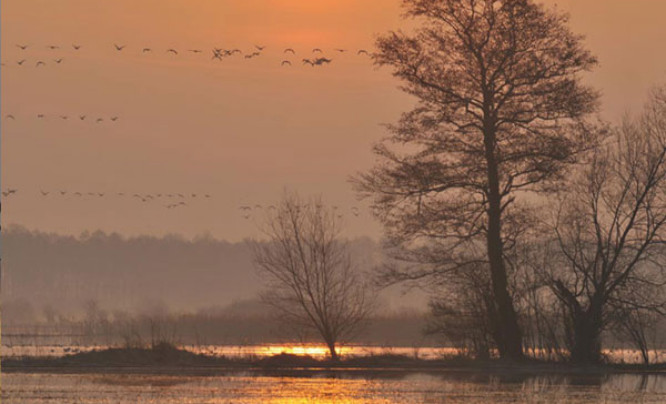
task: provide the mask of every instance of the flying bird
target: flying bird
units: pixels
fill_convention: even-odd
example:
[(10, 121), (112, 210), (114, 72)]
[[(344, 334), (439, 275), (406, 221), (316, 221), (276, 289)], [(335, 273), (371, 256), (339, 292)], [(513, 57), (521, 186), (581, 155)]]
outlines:
[(110, 118), (112, 122), (113, 121), (114, 122), (118, 120), (120, 118), (116, 116), (114, 116)]
[(84, 120), (86, 119), (86, 115), (80, 115), (79, 118), (82, 122)]
[(190, 50), (189, 51), (189, 52), (197, 54), (195, 53), (202, 53), (202, 50), (196, 49), (192, 49)]
[(67, 192), (68, 191), (62, 191), (61, 189), (60, 194), (64, 196)]
[(23, 65), (26, 61), (25, 59), (21, 60), (16, 63), (20, 66)]
[(96, 121), (96, 123), (100, 123), (104, 121), (104, 119), (102, 118), (98, 118)]
[(259, 50), (259, 51), (263, 51), (266, 47), (267, 46), (261, 46), (255, 45), (255, 48)]
[(46, 64), (46, 63), (42, 61), (38, 61), (36, 64), (36, 67), (43, 66), (47, 65)]
[(143, 48), (142, 52), (144, 53), (149, 52), (153, 51), (152, 50), (151, 48)]
[(5, 116), (7, 117), (5, 118), (15, 120), (15, 117), (11, 114), (9, 114)]
[(283, 60), (281, 63), (281, 66), (287, 65), (292, 66), (292, 63), (291, 62), (287, 60)]
[(67, 120), (68, 118), (68, 116), (66, 115), (62, 115), (59, 117), (63, 120)]
[(16, 46), (22, 50), (26, 50), (29, 46), (30, 45), (21, 45), (17, 44)]
[(295, 53), (294, 49), (290, 48), (288, 48), (284, 50), (284, 53), (290, 53), (295, 54)]
[(38, 114), (37, 117), (39, 119), (43, 119), (45, 117), (44, 114)]
[(43, 195), (41, 196), (46, 196), (51, 192), (47, 191), (40, 190), (40, 193)]
[(77, 51), (81, 49), (81, 45), (72, 44), (72, 48), (73, 46), (74, 50), (78, 50)]
[(206, 197), (204, 198), (211, 198), (211, 196), (212, 195), (208, 194), (203, 195)]
[(252, 208), (250, 206), (244, 205), (242, 206), (240, 206), (239, 209), (245, 211), (251, 211)]
[(65, 59), (62, 58), (58, 58), (60, 59), (55, 59), (54, 62), (58, 64), (63, 63), (61, 62)]
[(82, 196), (82, 193), (81, 192), (75, 192), (75, 196), (80, 196), (78, 197)]
[(343, 53), (347, 51), (346, 49), (337, 48), (335, 49), (334, 50), (340, 53)]
[(325, 63), (328, 64), (333, 60), (324, 57), (320, 57), (322, 58), (317, 58), (314, 62), (315, 65), (321, 65)]
[(118, 51), (122, 51), (126, 46), (127, 45), (120, 45), (114, 44), (115, 49)]
[(312, 51), (312, 53), (322, 53), (322, 50), (319, 48), (314, 48)]
[(166, 51), (168, 54), (169, 52), (175, 54), (173, 55), (178, 55), (178, 53), (175, 49), (171, 48)]
[(303, 64), (310, 64), (313, 68), (315, 64), (313, 60), (309, 59), (302, 59)]
[(47, 47), (50, 49), (53, 50), (59, 49), (59, 46), (53, 45), (51, 45)]

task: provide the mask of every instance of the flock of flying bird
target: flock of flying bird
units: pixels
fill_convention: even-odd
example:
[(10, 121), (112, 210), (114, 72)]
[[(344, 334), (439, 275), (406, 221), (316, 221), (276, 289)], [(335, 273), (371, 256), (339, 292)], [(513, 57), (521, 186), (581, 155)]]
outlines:
[[(98, 116), (96, 117), (90, 117), (85, 114), (74, 115), (76, 116), (62, 115), (56, 115), (55, 118), (63, 121), (67, 121), (71, 118), (72, 120), (96, 122), (97, 123), (103, 123), (107, 118)], [(13, 114), (7, 114), (3, 117), (7, 120), (11, 120), (13, 121), (17, 120), (17, 116)], [(45, 114), (41, 113), (34, 116), (40, 120), (46, 120), (50, 118)], [(120, 118), (117, 116), (108, 117), (108, 120), (112, 122), (117, 122)]]
[[(115, 196), (131, 198), (139, 202), (165, 201), (170, 203), (162, 206), (168, 209), (172, 209), (189, 206), (186, 201), (193, 201), (203, 199), (210, 199), (214, 197), (208, 193), (145, 193), (117, 192), (113, 193), (107, 192), (86, 192), (62, 190), (48, 190), (40, 189), (38, 195), (44, 198), (53, 197), (66, 197), (70, 196), (80, 198), (90, 197), (93, 198), (102, 198)], [(244, 219), (250, 219), (253, 212), (264, 211), (274, 211), (277, 209), (275, 205), (268, 205), (266, 206), (259, 204), (252, 205), (248, 204), (237, 207)], [(15, 188), (7, 188), (1, 192), (3, 197), (7, 198), (17, 194), (19, 190)], [(343, 217), (342, 211), (339, 206), (335, 205), (331, 207), (339, 219)], [(360, 216), (360, 211), (358, 207), (354, 206), (350, 208), (350, 213), (356, 217)]]
[[(198, 194), (200, 193), (141, 193), (119, 192), (114, 193), (102, 192), (86, 192), (62, 190), (53, 191), (40, 189), (39, 194), (44, 198), (56, 196), (57, 197), (66, 197), (70, 196), (80, 198), (88, 197), (97, 198), (102, 198), (114, 196), (131, 198), (139, 202), (151, 202), (156, 201), (171, 202), (163, 206), (168, 209), (173, 209), (188, 206), (187, 200), (192, 201), (199, 199), (209, 199), (213, 196), (208, 193)], [(18, 193), (18, 189), (9, 188), (2, 191), (2, 196), (6, 198)]]
[[(269, 205), (265, 207), (260, 204), (255, 204), (254, 206), (250, 205), (242, 205), (237, 208), (241, 211), (241, 216), (246, 220), (252, 218), (252, 211), (258, 211), (262, 210), (266, 211), (274, 211), (277, 209), (275, 205)], [(332, 209), (335, 213), (337, 218), (340, 219), (344, 217), (339, 206), (333, 204)], [(350, 209), (352, 214), (356, 217), (360, 216), (360, 211), (358, 207), (354, 206)]]
[[(221, 61), (225, 59), (236, 55), (241, 56), (245, 59), (252, 59), (261, 56), (267, 46), (255, 45), (250, 51), (243, 51), (237, 48), (232, 49), (218, 48), (211, 49), (212, 56), (211, 60)], [(320, 66), (331, 63), (334, 59), (323, 56), (324, 51), (320, 48), (313, 48), (310, 53), (311, 57), (301, 58), (302, 65), (310, 65), (311, 67)], [(173, 48), (168, 48), (163, 52), (176, 56), (186, 53), (193, 54), (203, 54), (207, 52), (202, 49), (188, 49), (184, 51)], [(293, 62), (286, 57), (291, 56), (296, 56), (297, 52), (294, 48), (286, 48), (281, 51), (284, 56), (280, 63), (280, 66), (292, 66)], [(34, 63), (35, 67), (47, 66), (47, 61), (41, 59), (31, 62), (24, 58), (15, 61), (17, 66), (28, 66)], [(114, 43), (112, 48), (117, 52), (126, 52), (127, 45)], [(144, 47), (139, 49), (141, 54), (147, 54), (157, 52), (152, 48), (148, 47)], [(25, 44), (17, 44), (16, 47), (22, 51), (26, 51), (35, 47)], [(354, 52), (359, 56), (363, 55), (370, 56), (370, 53), (364, 49), (359, 49)], [(58, 45), (49, 45), (44, 48), (52, 51), (56, 51), (62, 48)], [(59, 66), (64, 61), (64, 57), (57, 57), (51, 61)], [(351, 51), (341, 48), (335, 48), (332, 51), (338, 54), (342, 54)], [(76, 52), (80, 51), (84, 46), (72, 43), (71, 48)], [(8, 66), (5, 62), (1, 66)]]
[[(65, 190), (50, 191), (40, 190), (40, 196), (45, 197), (53, 196), (64, 197), (70, 196), (80, 198), (88, 197), (101, 198), (112, 196), (121, 197), (130, 197), (137, 201), (145, 203), (156, 201), (171, 202), (163, 206), (168, 209), (172, 209), (189, 206), (186, 200), (205, 199), (211, 198), (211, 194), (183, 193), (164, 193), (146, 194), (118, 192), (114, 193), (96, 192), (73, 192)], [(214, 48), (210, 50), (211, 54), (211, 60), (222, 61), (227, 58), (237, 56), (247, 60), (262, 56), (266, 46), (255, 45), (250, 51), (244, 51), (237, 49)], [(324, 51), (320, 48), (315, 48), (305, 53), (311, 56), (300, 59), (303, 66), (308, 65), (312, 67), (327, 65), (334, 61), (330, 58), (324, 56)], [(260, 204), (253, 205), (243, 205), (239, 207), (243, 219), (250, 219), (253, 213), (261, 210), (272, 211), (277, 209), (275, 205), (264, 206)], [(105, 117), (90, 117), (84, 114), (76, 115), (54, 115), (55, 119), (64, 121), (68, 120), (89, 121), (99, 123), (105, 122)], [(282, 58), (280, 66), (292, 66), (294, 62), (288, 58), (297, 56), (297, 50), (289, 47), (281, 50)], [(187, 54), (204, 55), (205, 51), (201, 49), (188, 49), (184, 51), (173, 48), (168, 48), (163, 52), (176, 56)], [(14, 63), (22, 67), (33, 65), (38, 68), (47, 65), (47, 61), (42, 59), (31, 61), (22, 57)], [(339, 48), (331, 50), (340, 55), (348, 52), (354, 53), (358, 56), (370, 56), (369, 52), (363, 48), (355, 51)], [(39, 47), (23, 44), (16, 44), (17, 48), (23, 52), (33, 49), (39, 49)], [(18, 189), (9, 188), (1, 192), (4, 198), (17, 194)], [(117, 52), (128, 52), (126, 45), (113, 44), (113, 49)], [(149, 54), (157, 52), (152, 47), (139, 48), (140, 54)], [(60, 65), (65, 61), (65, 57), (59, 56), (48, 62)], [(49, 45), (44, 48), (53, 51), (57, 51), (67, 48), (56, 45)], [(343, 218), (342, 210), (337, 206), (332, 206), (338, 218)], [(351, 214), (357, 217), (361, 214), (358, 207), (354, 206), (350, 210)], [(71, 49), (76, 52), (82, 51), (83, 46), (78, 44), (72, 44)], [(4, 119), (13, 121), (18, 119), (14, 114), (5, 114)], [(36, 118), (40, 120), (48, 119), (46, 114), (37, 114)], [(119, 116), (112, 116), (107, 119), (113, 122), (119, 121)], [(8, 66), (3, 61), (2, 66)]]

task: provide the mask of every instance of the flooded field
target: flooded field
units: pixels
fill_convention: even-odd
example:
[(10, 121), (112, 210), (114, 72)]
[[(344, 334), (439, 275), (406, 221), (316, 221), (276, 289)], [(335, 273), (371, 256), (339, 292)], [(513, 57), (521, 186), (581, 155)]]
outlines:
[(259, 374), (239, 373), (213, 377), (165, 375), (91, 374), (78, 375), (9, 373), (2, 376), (2, 402), (34, 404), (51, 403), (130, 403), (134, 404), (155, 403), (165, 404), (186, 403), (365, 403), (582, 403), (666, 403), (666, 375), (619, 375), (599, 377), (545, 376), (527, 378), (448, 373), (444, 374), (418, 374), (386, 373), (358, 374), (326, 372), (319, 374)]

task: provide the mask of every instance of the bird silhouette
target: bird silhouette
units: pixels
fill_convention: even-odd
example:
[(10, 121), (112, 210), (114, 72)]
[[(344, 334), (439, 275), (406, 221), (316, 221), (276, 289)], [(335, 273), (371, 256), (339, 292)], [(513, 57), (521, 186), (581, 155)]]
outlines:
[(67, 120), (68, 118), (68, 116), (66, 115), (62, 115), (59, 117), (63, 120)]
[(200, 53), (202, 53), (202, 50), (196, 49), (193, 49), (189, 50), (189, 52), (197, 54)]
[(244, 215), (243, 214), (243, 218), (247, 220), (248, 219), (252, 216), (248, 214)]
[(29, 46), (30, 45), (23, 45), (17, 44), (16, 46), (22, 50), (26, 50)]
[(47, 48), (51, 50), (54, 50), (59, 49), (59, 46), (53, 45), (49, 45)]
[(55, 59), (54, 62), (58, 64), (61, 64), (64, 59), (62, 58), (58, 58), (60, 59)]
[(212, 51), (213, 53), (212, 59), (217, 59), (221, 61), (223, 57), (222, 52), (224, 51), (221, 49), (214, 48)]
[(312, 53), (322, 53), (322, 50), (319, 48), (314, 48), (312, 51)]
[(240, 206), (239, 209), (243, 211), (251, 211), (252, 208), (250, 206), (244, 205), (242, 206)]
[(114, 44), (115, 49), (118, 51), (122, 51), (126, 46), (127, 45), (120, 45)]
[(283, 60), (281, 63), (281, 66), (287, 65), (291, 66), (292, 64), (291, 62), (287, 60)]
[(72, 44), (73, 49), (78, 51), (79, 50), (81, 49), (81, 45)]
[(78, 197), (82, 196), (82, 193), (81, 192), (75, 192), (75, 196), (80, 196)]
[(36, 64), (36, 67), (43, 66), (47, 65), (46, 64), (46, 63), (42, 61), (38, 61)]
[(313, 68), (315, 64), (313, 60), (305, 58), (306, 59), (302, 59), (303, 64), (310, 64)]
[(295, 50), (291, 48), (288, 48), (284, 50), (284, 53), (290, 53), (295, 54)]
[(16, 63), (20, 66), (21, 66), (27, 61), (24, 59), (21, 60)]
[(38, 119), (42, 119), (46, 116), (43, 114), (38, 114), (37, 117)]
[(84, 120), (86, 119), (86, 115), (80, 115), (79, 118), (82, 122)]
[(316, 58), (318, 59), (314, 60), (314, 65), (321, 65), (325, 63), (328, 64), (333, 61), (332, 60), (324, 57), (320, 57), (322, 58)]
[(97, 195), (100, 197), (102, 197), (106, 194), (104, 193), (99, 193)]
[(61, 190), (60, 193), (60, 195), (64, 196), (65, 194), (66, 196), (67, 191), (65, 191)]
[(364, 55), (369, 55), (368, 51), (367, 51), (364, 49), (360, 49), (359, 51), (358, 49), (357, 55), (366, 54)]
[(173, 55), (178, 55), (178, 53), (175, 49), (171, 48), (166, 51), (168, 54), (169, 52), (175, 54)]
[(4, 191), (2, 191), (2, 195), (6, 197), (10, 195), (8, 192)]
[(51, 192), (47, 191), (40, 190), (41, 195), (44, 196), (46, 196)]
[(118, 120), (120, 118), (116, 116), (114, 116), (110, 118), (112, 122), (113, 121), (114, 122)]
[(150, 48), (143, 48), (142, 50), (142, 54), (143, 53), (151, 52), (153, 50)]
[(211, 198), (211, 196), (212, 195), (208, 194), (203, 195), (206, 197), (204, 198)]
[(97, 118), (96, 123), (100, 123), (104, 121), (104, 119), (102, 118)]
[(267, 47), (265, 46), (261, 46), (255, 45), (255, 48), (260, 51), (262, 51)]
[(15, 119), (14, 115), (10, 114), (6, 115), (6, 118), (9, 119), (15, 120)]
[(337, 48), (335, 49), (334, 50), (340, 53), (343, 53), (347, 51), (346, 49)]

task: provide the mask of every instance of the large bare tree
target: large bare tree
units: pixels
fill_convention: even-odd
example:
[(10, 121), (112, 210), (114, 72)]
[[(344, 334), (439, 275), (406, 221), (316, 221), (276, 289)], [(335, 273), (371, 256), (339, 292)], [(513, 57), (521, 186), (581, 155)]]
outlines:
[[(403, 83), (402, 89), (418, 99), (416, 107), (402, 116), (398, 123), (389, 127), (391, 135), (374, 148), (380, 161), (374, 169), (356, 178), (355, 182), (362, 195), (373, 197), (375, 212), (384, 223), (390, 243), (403, 252), (400, 259), (415, 260), (421, 264), (414, 272), (401, 274), (411, 279), (459, 269), (473, 261), (486, 263), (491, 281), (494, 306), (492, 310), (494, 340), (502, 357), (522, 358), (521, 331), (508, 286), (504, 252), (506, 243), (513, 242), (506, 222), (521, 223), (514, 202), (519, 191), (547, 190), (589, 140), (582, 134), (583, 119), (596, 108), (597, 94), (580, 83), (580, 74), (595, 66), (596, 60), (582, 45), (582, 37), (569, 32), (567, 16), (545, 8), (532, 0), (402, 0), (407, 16), (418, 18), (423, 24), (413, 33), (391, 32), (378, 39), (375, 60), (379, 66), (388, 65)], [(483, 251), (481, 255), (468, 252), (470, 248)]]
[(295, 194), (286, 194), (274, 213), (269, 213), (264, 228), (268, 240), (252, 243), (255, 263), (266, 277), (267, 288), (262, 298), (280, 312), (285, 320), (294, 325), (314, 330), (325, 342), (334, 361), (338, 359), (336, 345), (353, 334), (367, 317), (372, 307), (371, 293), (364, 281), (362, 274), (354, 264), (347, 244), (341, 237), (340, 219), (335, 210), (324, 206), (319, 197), (305, 202)]
[(562, 195), (554, 224), (557, 240), (550, 256), (548, 277), (552, 290), (566, 308), (572, 360), (578, 362), (595, 362), (601, 359), (601, 334), (609, 325), (626, 326), (626, 316), (635, 316), (637, 312), (666, 314), (666, 88), (654, 91), (644, 113), (640, 118), (626, 120), (607, 144), (595, 150), (581, 174)]

